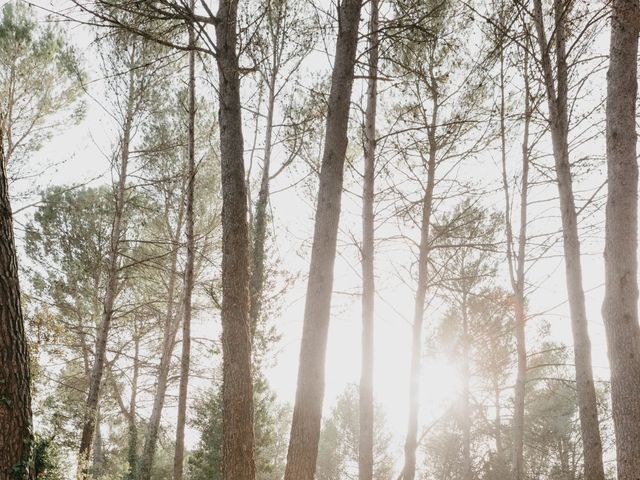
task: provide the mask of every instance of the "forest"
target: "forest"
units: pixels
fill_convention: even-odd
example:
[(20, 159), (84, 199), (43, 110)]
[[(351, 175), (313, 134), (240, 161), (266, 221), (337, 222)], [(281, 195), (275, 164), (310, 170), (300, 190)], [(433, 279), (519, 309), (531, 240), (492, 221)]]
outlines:
[(638, 209), (637, 94), (640, 0), (0, 0), (0, 480), (640, 480), (640, 324), (638, 314)]

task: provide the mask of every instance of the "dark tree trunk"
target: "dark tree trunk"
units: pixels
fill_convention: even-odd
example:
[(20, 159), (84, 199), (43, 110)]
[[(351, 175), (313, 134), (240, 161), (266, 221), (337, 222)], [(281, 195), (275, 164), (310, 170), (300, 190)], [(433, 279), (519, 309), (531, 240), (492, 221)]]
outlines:
[(17, 256), (14, 239), (12, 214), (8, 189), (7, 165), (4, 156), (3, 135), (1, 127), (3, 120), (0, 116), (0, 431), (0, 480), (25, 480), (30, 478), (30, 459), (33, 440), (30, 383), (29, 357), (21, 306)]
[(566, 45), (567, 16), (569, 8), (564, 0), (554, 0), (553, 4), (555, 21), (554, 30), (556, 66), (556, 80), (554, 81), (550, 55), (543, 22), (542, 0), (534, 0), (534, 13), (541, 58), (541, 62), (549, 109), (549, 118), (560, 202), (567, 287), (573, 336), (576, 383), (584, 459), (585, 480), (604, 480), (604, 469), (602, 459), (602, 448), (599, 425), (596, 394), (593, 378), (590, 343), (582, 278), (580, 245), (569, 155), (568, 135), (569, 131), (568, 96), (568, 71)]
[(223, 476), (226, 480), (253, 480), (255, 476), (255, 458), (253, 414), (253, 392), (251, 366), (251, 332), (249, 314), (249, 237), (247, 217), (247, 196), (244, 172), (239, 70), (237, 51), (237, 0), (220, 0), (216, 28), (219, 83), (219, 114), (223, 208), (222, 212), (223, 242), (222, 279), (223, 298), (222, 307), (223, 395)]
[(324, 149), (320, 177), (312, 251), (307, 290), (296, 395), (285, 475), (285, 480), (312, 480), (315, 472), (324, 393), (326, 347), (329, 322), (338, 226), (340, 215), (345, 157), (348, 140), (347, 133), (361, 7), (362, 0), (343, 0), (340, 4), (338, 15), (339, 20), (336, 50), (328, 108)]
[(377, 83), (379, 41), (378, 36), (379, 23), (378, 0), (371, 0), (371, 13), (369, 29), (369, 59), (367, 95), (367, 102), (364, 131), (365, 139), (364, 152), (363, 207), (362, 219), (363, 223), (362, 264), (363, 285), (362, 290), (362, 349), (361, 372), (359, 392), (359, 480), (373, 480), (374, 405), (373, 384), (374, 354), (374, 304), (375, 290), (374, 267), (374, 206), (376, 127)]
[(608, 194), (606, 212), (605, 271), (605, 298), (602, 309), (605, 323), (611, 373), (612, 411), (616, 442), (618, 480), (637, 480), (640, 476), (640, 330), (638, 322), (637, 247), (637, 213), (638, 181), (636, 121), (638, 33), (640, 21), (640, 8), (638, 0), (614, 0), (612, 4), (612, 16), (606, 114), (608, 178)]

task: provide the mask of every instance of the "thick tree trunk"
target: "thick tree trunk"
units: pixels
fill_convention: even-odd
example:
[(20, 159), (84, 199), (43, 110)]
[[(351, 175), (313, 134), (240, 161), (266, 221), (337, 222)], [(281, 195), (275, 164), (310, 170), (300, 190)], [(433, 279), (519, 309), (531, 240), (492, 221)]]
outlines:
[(0, 433), (0, 480), (27, 480), (30, 476), (30, 459), (33, 440), (30, 383), (29, 357), (20, 298), (17, 257), (14, 239), (12, 214), (8, 189), (7, 163), (4, 157), (2, 126), (3, 120), (0, 116), (0, 422), (2, 433)]
[[(195, 248), (194, 225), (194, 195), (196, 171), (195, 160), (195, 122), (196, 104), (195, 97), (196, 93), (195, 64), (195, 51), (191, 50), (189, 54), (189, 69), (188, 92), (189, 97), (188, 114), (188, 156), (186, 200), (186, 245), (187, 253), (184, 280), (182, 350), (177, 422), (173, 480), (182, 480), (184, 467), (184, 444), (191, 346), (191, 332), (192, 294), (194, 286), (194, 268)], [(192, 24), (189, 29), (189, 44), (195, 47), (195, 32)], [(195, 5), (195, 1), (191, 0), (190, 7), (193, 11)]]
[(364, 132), (365, 137), (364, 154), (363, 197), (363, 211), (362, 274), (363, 278), (362, 297), (362, 348), (361, 371), (359, 393), (359, 480), (373, 480), (374, 405), (373, 384), (374, 354), (374, 304), (375, 290), (374, 267), (374, 203), (377, 93), (378, 57), (379, 44), (378, 33), (379, 25), (378, 0), (371, 0), (371, 13), (369, 29), (369, 59), (367, 97)]
[(576, 384), (584, 459), (585, 480), (604, 480), (604, 469), (602, 459), (602, 448), (599, 425), (596, 394), (593, 379), (590, 343), (582, 278), (580, 246), (569, 156), (568, 135), (569, 129), (568, 106), (568, 72), (566, 46), (567, 6), (563, 0), (554, 0), (553, 4), (555, 23), (554, 28), (556, 67), (556, 82), (554, 82), (550, 56), (543, 23), (542, 0), (534, 0), (534, 11), (541, 61), (549, 108), (549, 118), (560, 201), (567, 286), (574, 346)]
[(438, 115), (438, 100), (435, 90), (432, 98), (433, 106), (431, 123), (428, 127), (429, 155), (427, 166), (427, 177), (425, 193), (422, 202), (421, 236), (419, 248), (418, 267), (418, 275), (414, 309), (414, 320), (412, 330), (412, 340), (409, 384), (409, 401), (407, 434), (405, 439), (404, 452), (405, 459), (402, 475), (403, 480), (414, 480), (416, 471), (416, 456), (418, 445), (419, 404), (422, 348), (422, 331), (428, 284), (428, 265), (430, 233), (430, 226), (432, 211), (435, 182), (437, 146), (436, 132)]
[(222, 281), (223, 296), (222, 307), (223, 395), (223, 477), (227, 480), (253, 480), (255, 476), (255, 456), (253, 415), (253, 392), (251, 366), (251, 333), (249, 313), (249, 237), (247, 217), (247, 196), (244, 170), (239, 71), (237, 52), (237, 0), (220, 0), (216, 28), (219, 83), (219, 113), (222, 189), (223, 204), (222, 211), (223, 242)]
[(107, 342), (113, 315), (113, 310), (118, 288), (118, 270), (120, 239), (122, 231), (122, 220), (124, 208), (126, 184), (134, 106), (135, 91), (134, 80), (134, 69), (131, 67), (129, 75), (128, 95), (125, 120), (122, 135), (119, 179), (116, 189), (116, 195), (114, 217), (111, 234), (107, 274), (107, 284), (103, 308), (102, 320), (97, 333), (94, 359), (83, 421), (83, 427), (79, 450), (77, 475), (79, 479), (87, 479), (91, 447), (94, 433), (106, 353)]
[(606, 123), (607, 133), (608, 191), (606, 214), (605, 271), (605, 297), (603, 308), (611, 373), (612, 412), (616, 439), (618, 480), (637, 480), (640, 476), (640, 330), (638, 322), (637, 247), (637, 219), (638, 173), (636, 149), (636, 112), (638, 33), (640, 21), (640, 8), (638, 0), (613, 0), (610, 57), (608, 76)]
[(343, 0), (340, 4), (338, 15), (339, 20), (336, 50), (328, 108), (325, 143), (321, 169), (312, 252), (307, 290), (296, 394), (285, 476), (285, 480), (312, 480), (315, 472), (324, 393), (325, 361), (338, 227), (340, 215), (345, 156), (347, 144), (347, 132), (361, 7), (362, 0)]

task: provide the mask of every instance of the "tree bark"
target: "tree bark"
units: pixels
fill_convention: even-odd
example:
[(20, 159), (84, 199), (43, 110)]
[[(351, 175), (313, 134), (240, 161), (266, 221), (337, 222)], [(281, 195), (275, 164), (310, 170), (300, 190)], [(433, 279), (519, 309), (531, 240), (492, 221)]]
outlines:
[(373, 480), (374, 405), (373, 384), (374, 356), (374, 305), (375, 289), (374, 266), (374, 207), (376, 128), (377, 84), (379, 45), (379, 23), (378, 0), (371, 0), (371, 9), (369, 31), (369, 56), (367, 98), (364, 132), (365, 137), (364, 154), (363, 203), (363, 214), (362, 273), (363, 278), (362, 295), (362, 348), (361, 371), (359, 393), (359, 480)]
[(97, 333), (95, 352), (85, 410), (83, 427), (78, 457), (77, 477), (82, 480), (87, 479), (92, 440), (95, 429), (97, 411), (105, 362), (107, 342), (113, 314), (114, 305), (118, 288), (118, 268), (120, 239), (122, 231), (122, 220), (124, 208), (127, 173), (130, 150), (130, 144), (133, 119), (135, 92), (134, 79), (134, 68), (130, 68), (126, 112), (121, 145), (121, 151), (119, 179), (116, 189), (116, 196), (114, 218), (111, 234), (107, 274), (107, 284), (103, 308), (102, 320)]
[(33, 443), (29, 357), (20, 298), (17, 255), (14, 239), (12, 214), (8, 189), (7, 164), (4, 154), (2, 127), (3, 119), (0, 115), (0, 423), (2, 430), (0, 437), (0, 480), (27, 480), (31, 477), (30, 466), (31, 450)]
[(637, 480), (640, 476), (640, 360), (640, 328), (638, 323), (637, 248), (637, 222), (638, 170), (636, 152), (636, 115), (638, 35), (640, 19), (640, 6), (638, 0), (614, 0), (612, 4), (610, 59), (608, 74), (606, 122), (608, 179), (608, 194), (606, 210), (605, 271), (605, 299), (602, 308), (607, 338), (611, 375), (612, 412), (616, 442), (618, 480)]
[(560, 202), (567, 287), (573, 336), (576, 384), (584, 459), (585, 480), (605, 480), (602, 458), (602, 446), (599, 425), (596, 394), (593, 379), (591, 356), (591, 345), (589, 336), (582, 277), (580, 245), (569, 155), (568, 135), (569, 131), (568, 96), (568, 71), (566, 47), (566, 38), (568, 7), (564, 0), (554, 0), (553, 4), (555, 23), (554, 27), (556, 71), (556, 81), (554, 82), (550, 53), (550, 46), (547, 42), (543, 21), (542, 0), (534, 0), (534, 13), (542, 68), (549, 110), (549, 118)]
[(338, 34), (328, 107), (325, 142), (322, 162), (312, 251), (307, 290), (296, 394), (285, 476), (285, 480), (312, 480), (315, 472), (324, 393), (325, 363), (338, 226), (339, 222), (345, 158), (347, 143), (347, 132), (361, 7), (362, 0), (343, 0), (340, 4), (338, 14)]
[(223, 242), (222, 279), (223, 298), (222, 307), (223, 395), (223, 476), (226, 480), (253, 480), (255, 476), (255, 456), (253, 415), (253, 391), (251, 367), (251, 331), (249, 315), (249, 237), (247, 217), (247, 196), (244, 172), (239, 70), (236, 47), (237, 41), (237, 0), (220, 0), (216, 28), (219, 87), (219, 114), (223, 208), (222, 212)]
[[(186, 200), (186, 245), (187, 251), (184, 277), (183, 320), (181, 367), (179, 393), (173, 480), (182, 480), (184, 467), (184, 444), (191, 346), (192, 293), (194, 286), (194, 268), (195, 248), (194, 225), (194, 195), (196, 171), (195, 160), (195, 122), (196, 106), (195, 51), (191, 50), (189, 54), (188, 107), (188, 156)], [(189, 44), (195, 47), (195, 34), (194, 25), (189, 26)], [(195, 9), (195, 1), (191, 0), (190, 5), (191, 10)]]

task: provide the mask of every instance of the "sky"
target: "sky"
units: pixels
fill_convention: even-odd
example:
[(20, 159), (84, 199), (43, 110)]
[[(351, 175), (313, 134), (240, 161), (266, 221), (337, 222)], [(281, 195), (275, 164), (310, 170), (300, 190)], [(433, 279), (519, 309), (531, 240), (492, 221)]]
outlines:
[[(281, 299), (281, 313), (274, 322), (283, 337), (277, 346), (278, 362), (267, 370), (267, 378), (281, 401), (294, 403), (299, 348), (301, 334), (314, 207), (311, 201), (293, 188), (272, 195), (271, 206), (276, 223), (274, 249), (286, 270), (299, 277)], [(413, 293), (389, 271), (389, 264), (396, 254), (383, 249), (377, 261), (377, 293), (375, 315), (375, 398), (384, 408), (397, 448), (401, 445), (406, 428), (407, 417), (411, 322), (413, 307)], [(343, 198), (340, 245), (335, 268), (335, 290), (327, 353), (325, 413), (334, 405), (337, 397), (349, 383), (357, 383), (360, 372), (360, 326), (359, 267), (353, 246), (345, 246), (351, 235), (360, 238), (359, 201), (356, 195), (347, 192)], [(38, 185), (80, 183), (100, 184), (110, 180), (109, 165), (104, 153), (109, 151), (116, 137), (112, 125), (98, 102), (99, 82), (88, 85), (94, 98), (87, 98), (87, 115), (81, 124), (58, 133), (35, 157), (39, 163), (62, 164), (38, 179)], [(529, 294), (530, 314), (549, 320), (552, 338), (571, 345), (571, 333), (562, 260), (557, 256), (539, 261), (530, 268), (529, 277), (538, 287)], [(608, 378), (606, 343), (600, 310), (603, 297), (602, 233), (583, 239), (583, 275), (593, 353), (594, 374), (600, 381)], [(459, 388), (455, 367), (438, 357), (426, 357), (423, 363), (421, 413), (425, 425), (436, 418), (454, 398)], [(499, 157), (488, 151), (465, 174), (469, 179), (492, 190), (485, 202), (502, 208), (501, 192), (496, 192), (499, 167)], [(90, 37), (85, 27), (66, 23), (65, 27), (90, 66), (91, 78), (98, 78), (91, 52)], [(220, 326), (202, 312), (196, 320), (195, 335), (216, 336)], [(606, 170), (602, 159), (580, 186), (587, 192), (603, 182)], [(544, 208), (550, 211), (548, 220), (537, 220), (534, 228), (545, 232), (559, 227), (557, 205), (548, 203)], [(604, 140), (600, 138), (582, 147), (585, 155), (604, 155)], [(56, 9), (67, 0), (33, 0), (40, 7)], [(284, 174), (275, 181), (272, 191), (279, 191), (293, 179)], [(604, 71), (590, 81), (593, 89), (604, 88)], [(593, 222), (602, 221), (603, 211), (591, 213), (585, 221)], [(607, 31), (597, 41), (597, 48), (607, 48)], [(499, 276), (506, 288), (506, 263), (502, 262)], [(426, 318), (427, 333), (437, 320), (437, 314)], [(192, 384), (194, 393), (206, 387), (206, 383), (195, 380)], [(197, 440), (197, 433), (191, 430), (187, 436), (191, 447)], [(18, 221), (23, 222), (33, 213), (32, 209), (20, 213)], [(354, 98), (363, 90), (362, 82), (356, 82)], [(561, 250), (559, 246), (551, 251), (557, 255)], [(167, 420), (175, 414), (169, 409)], [(544, 194), (553, 195), (553, 187)]]

